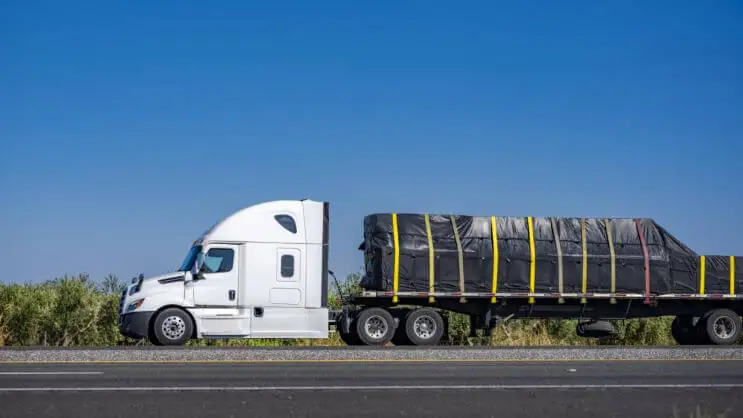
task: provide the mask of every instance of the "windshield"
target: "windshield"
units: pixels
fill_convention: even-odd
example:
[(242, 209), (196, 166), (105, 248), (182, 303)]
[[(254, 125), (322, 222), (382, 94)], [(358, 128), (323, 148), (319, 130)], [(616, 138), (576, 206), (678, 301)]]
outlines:
[(185, 258), (178, 271), (190, 271), (196, 259), (198, 254), (202, 248), (199, 244), (190, 248)]

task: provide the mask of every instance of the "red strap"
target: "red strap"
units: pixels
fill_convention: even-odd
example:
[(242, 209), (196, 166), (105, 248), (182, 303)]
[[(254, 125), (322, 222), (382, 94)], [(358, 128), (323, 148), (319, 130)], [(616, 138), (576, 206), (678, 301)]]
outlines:
[(644, 234), (642, 232), (641, 222), (640, 219), (635, 219), (636, 226), (638, 235), (641, 243), (644, 255), (644, 261), (645, 283), (645, 304), (650, 304), (650, 276), (649, 255), (647, 246)]

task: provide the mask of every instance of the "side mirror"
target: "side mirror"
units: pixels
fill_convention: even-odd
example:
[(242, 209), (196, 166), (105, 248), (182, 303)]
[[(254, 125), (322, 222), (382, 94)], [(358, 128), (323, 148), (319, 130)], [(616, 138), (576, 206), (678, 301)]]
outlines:
[(198, 273), (202, 272), (204, 269), (204, 261), (205, 263), (204, 254), (202, 253), (198, 253), (197, 256), (196, 260), (194, 264)]
[(204, 279), (202, 273), (204, 270), (204, 257), (202, 253), (198, 253), (195, 261), (192, 266), (191, 271), (191, 275), (193, 280), (197, 280)]

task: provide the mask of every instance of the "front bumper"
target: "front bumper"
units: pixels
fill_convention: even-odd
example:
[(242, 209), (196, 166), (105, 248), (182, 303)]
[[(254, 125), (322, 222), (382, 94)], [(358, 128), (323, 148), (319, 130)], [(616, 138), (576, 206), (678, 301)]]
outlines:
[(147, 338), (150, 321), (154, 312), (131, 312), (123, 315), (120, 319), (119, 329), (122, 335), (136, 339)]

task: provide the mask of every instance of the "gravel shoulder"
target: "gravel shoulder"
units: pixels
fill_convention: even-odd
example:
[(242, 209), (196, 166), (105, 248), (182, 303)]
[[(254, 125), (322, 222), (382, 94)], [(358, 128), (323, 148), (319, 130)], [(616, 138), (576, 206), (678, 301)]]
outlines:
[(223, 348), (200, 347), (196, 348), (183, 347), (173, 348), (150, 347), (104, 348), (72, 348), (55, 349), (28, 347), (0, 347), (0, 362), (6, 363), (49, 362), (180, 362), (241, 361), (450, 361), (556, 361), (573, 360), (577, 361), (606, 360), (743, 360), (743, 347), (731, 347), (559, 347), (484, 347), (455, 348), (451, 347), (417, 348), (318, 347), (278, 348), (239, 347)]

